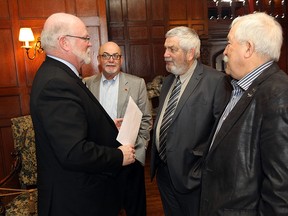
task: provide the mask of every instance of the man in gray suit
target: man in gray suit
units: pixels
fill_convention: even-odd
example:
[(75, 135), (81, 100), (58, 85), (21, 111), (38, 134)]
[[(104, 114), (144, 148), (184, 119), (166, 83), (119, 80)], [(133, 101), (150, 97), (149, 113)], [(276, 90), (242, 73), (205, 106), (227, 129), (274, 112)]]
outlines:
[(144, 169), (146, 150), (150, 136), (150, 132), (152, 125), (152, 120), (151, 109), (148, 100), (146, 87), (144, 79), (119, 71), (124, 60), (122, 56), (120, 47), (115, 42), (108, 42), (100, 46), (98, 58), (101, 73), (87, 78), (83, 80), (91, 91), (114, 121), (116, 126), (120, 127), (122, 119), (125, 113), (130, 95), (143, 114), (137, 139), (135, 144), (136, 156), (136, 162), (123, 169), (120, 175), (119, 194), (121, 201), (122, 208), (125, 209), (127, 216), (146, 216), (146, 199), (144, 175)]
[[(213, 131), (213, 127), (217, 121), (230, 97), (230, 85), (224, 74), (202, 64), (198, 59), (200, 55), (200, 40), (197, 34), (193, 29), (184, 26), (174, 28), (167, 32), (164, 46), (165, 50), (164, 56), (166, 64), (166, 68), (171, 74), (165, 78), (160, 93), (158, 113), (155, 121), (151, 160), (151, 178), (153, 179), (157, 170), (157, 182), (161, 197), (165, 215), (179, 216), (198, 215), (200, 194), (200, 167), (203, 154), (207, 149), (209, 145), (209, 137)], [(177, 100), (173, 89), (174, 83), (180, 83), (180, 87), (177, 85), (176, 89), (180, 89)], [(175, 111), (170, 106), (170, 95), (172, 95)], [(168, 121), (166, 116), (172, 117)]]

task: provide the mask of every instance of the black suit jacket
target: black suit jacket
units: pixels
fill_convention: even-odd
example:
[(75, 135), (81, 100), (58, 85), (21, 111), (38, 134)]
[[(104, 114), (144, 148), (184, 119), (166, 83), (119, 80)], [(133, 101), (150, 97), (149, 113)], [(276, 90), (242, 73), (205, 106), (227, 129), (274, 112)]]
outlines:
[(206, 158), (205, 165), (203, 169), (201, 207), (200, 215), (203, 216), (270, 216), (284, 216), (288, 215), (288, 135), (288, 79), (287, 74), (280, 70), (275, 62), (268, 68), (264, 70), (260, 76), (255, 79), (248, 89), (244, 93), (223, 123)]
[(39, 192), (38, 205), (39, 215), (116, 215), (117, 207), (113, 202), (113, 192), (117, 174), (122, 165), (123, 156), (120, 150), (116, 148), (120, 145), (116, 140), (118, 131), (114, 123), (93, 95), (71, 69), (64, 64), (51, 58), (47, 57), (46, 61), (40, 67), (35, 77), (32, 88), (30, 105), (32, 118), (35, 131), (38, 172), (38, 188)]
[[(167, 164), (172, 182), (176, 190), (182, 193), (186, 193), (198, 187), (200, 183), (200, 173), (199, 166), (201, 162), (204, 151), (208, 148), (209, 137), (213, 131), (213, 127), (229, 100), (231, 92), (231, 87), (226, 75), (202, 64), (199, 61), (194, 72), (179, 101), (173, 117), (171, 125), (168, 130), (166, 148)], [(156, 129), (160, 114), (166, 97), (175, 77), (172, 73), (164, 80), (160, 95), (158, 113), (155, 122), (154, 132)], [(155, 134), (152, 145), (151, 166), (151, 177), (153, 178), (160, 160), (155, 143)]]

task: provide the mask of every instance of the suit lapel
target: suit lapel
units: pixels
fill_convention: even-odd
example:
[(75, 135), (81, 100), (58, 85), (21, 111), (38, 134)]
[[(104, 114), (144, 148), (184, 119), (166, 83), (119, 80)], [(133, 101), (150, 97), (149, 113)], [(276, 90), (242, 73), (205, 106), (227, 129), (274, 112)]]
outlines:
[(219, 143), (226, 135), (236, 123), (238, 120), (242, 115), (249, 105), (253, 99), (256, 91), (257, 91), (257, 86), (253, 87), (255, 88), (250, 89), (250, 88), (243, 94), (241, 98), (229, 114), (226, 119), (223, 123), (219, 131), (216, 136), (212, 146), (209, 152), (209, 153), (213, 151), (217, 146)]
[(236, 123), (241, 117), (253, 99), (254, 99), (255, 95), (261, 84), (273, 74), (278, 71), (279, 71), (279, 67), (274, 63), (274, 64), (264, 71), (262, 73), (259, 77), (255, 79), (253, 83), (250, 86), (247, 91), (244, 92), (244, 93), (238, 102), (229, 114), (226, 119), (223, 123), (219, 131), (216, 136), (212, 146), (209, 152), (208, 151), (208, 156), (216, 148), (220, 142), (227, 134)]
[(102, 74), (98, 74), (100, 75), (96, 75), (95, 80), (94, 78), (93, 83), (91, 86), (90, 84), (91, 92), (93, 92), (95, 96), (99, 101), (100, 95), (99, 96), (100, 92), (100, 86), (101, 78)]
[[(175, 78), (175, 76), (171, 74), (171, 75), (168, 76), (164, 79), (163, 84), (161, 88), (159, 100), (158, 113), (159, 111), (161, 112), (163, 108), (164, 103), (170, 88), (171, 88), (171, 86)], [(160, 116), (160, 112), (156, 117), (154, 126), (156, 127), (157, 124)]]
[(183, 107), (188, 99), (193, 93), (195, 89), (199, 83), (203, 76), (203, 65), (198, 62), (198, 64), (194, 71), (194, 72), (187, 85), (184, 91), (181, 96), (174, 114), (171, 125), (173, 122), (177, 117)]
[(119, 89), (118, 96), (117, 113), (117, 117), (124, 116), (125, 111), (127, 106), (124, 104), (128, 104), (125, 102), (128, 101), (129, 97), (128, 99), (130, 88), (129, 83), (127, 79), (126, 78), (125, 74), (122, 72), (120, 72), (119, 75)]

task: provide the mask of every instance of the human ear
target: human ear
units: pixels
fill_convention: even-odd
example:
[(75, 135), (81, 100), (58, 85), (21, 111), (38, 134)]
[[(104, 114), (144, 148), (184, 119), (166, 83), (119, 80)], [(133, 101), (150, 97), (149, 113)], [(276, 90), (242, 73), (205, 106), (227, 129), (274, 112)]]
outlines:
[(245, 43), (246, 49), (245, 56), (248, 57), (250, 57), (255, 51), (255, 47), (254, 43), (250, 42), (252, 41), (248, 41)]
[(66, 51), (69, 51), (70, 49), (69, 43), (70, 44), (68, 40), (67, 40), (65, 36), (60, 36), (58, 39), (60, 48)]

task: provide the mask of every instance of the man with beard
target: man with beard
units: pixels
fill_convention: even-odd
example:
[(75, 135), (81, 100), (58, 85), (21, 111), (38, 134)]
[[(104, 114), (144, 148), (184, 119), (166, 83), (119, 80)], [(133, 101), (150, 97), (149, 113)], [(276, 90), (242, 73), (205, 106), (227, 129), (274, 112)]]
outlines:
[(35, 131), (36, 149), (38, 172), (38, 215), (103, 215), (116, 216), (119, 209), (119, 203), (115, 202), (115, 183), (121, 167), (135, 162), (135, 151), (132, 145), (121, 146), (116, 140), (118, 130), (114, 123), (94, 96), (79, 78), (79, 72), (82, 65), (90, 62), (89, 52), (91, 46), (89, 34), (83, 22), (78, 18), (72, 15), (63, 13), (52, 14), (46, 21), (41, 36), (42, 45), (48, 55), (37, 72), (32, 87), (30, 105), (32, 118)]
[(200, 40), (196, 32), (192, 29), (187, 27), (181, 26), (169, 30), (166, 34), (164, 59), (166, 63), (166, 70), (172, 74), (165, 78), (160, 93), (158, 113), (155, 121), (151, 160), (151, 176), (152, 180), (156, 174), (156, 176), (165, 214), (171, 216), (197, 216), (199, 210), (201, 165), (202, 157), (209, 145), (209, 138), (214, 130), (214, 126), (228, 101), (231, 93), (231, 87), (224, 73), (219, 72), (214, 69), (204, 65), (199, 61), (200, 51)]
[(107, 42), (99, 48), (98, 62), (100, 67), (101, 73), (94, 75), (83, 80), (94, 95), (100, 102), (110, 116), (120, 128), (121, 124), (121, 121), (124, 116), (130, 96), (133, 99), (143, 114), (135, 146), (136, 156), (136, 162), (125, 167), (121, 171), (119, 179), (120, 179), (118, 188), (119, 192), (117, 196), (121, 199), (122, 208), (126, 211), (127, 216), (146, 216), (146, 197), (145, 188), (144, 169), (146, 150), (150, 136), (150, 132), (152, 125), (152, 117), (148, 99), (146, 87), (144, 79), (120, 71), (124, 59), (121, 53), (120, 47), (115, 42)]

